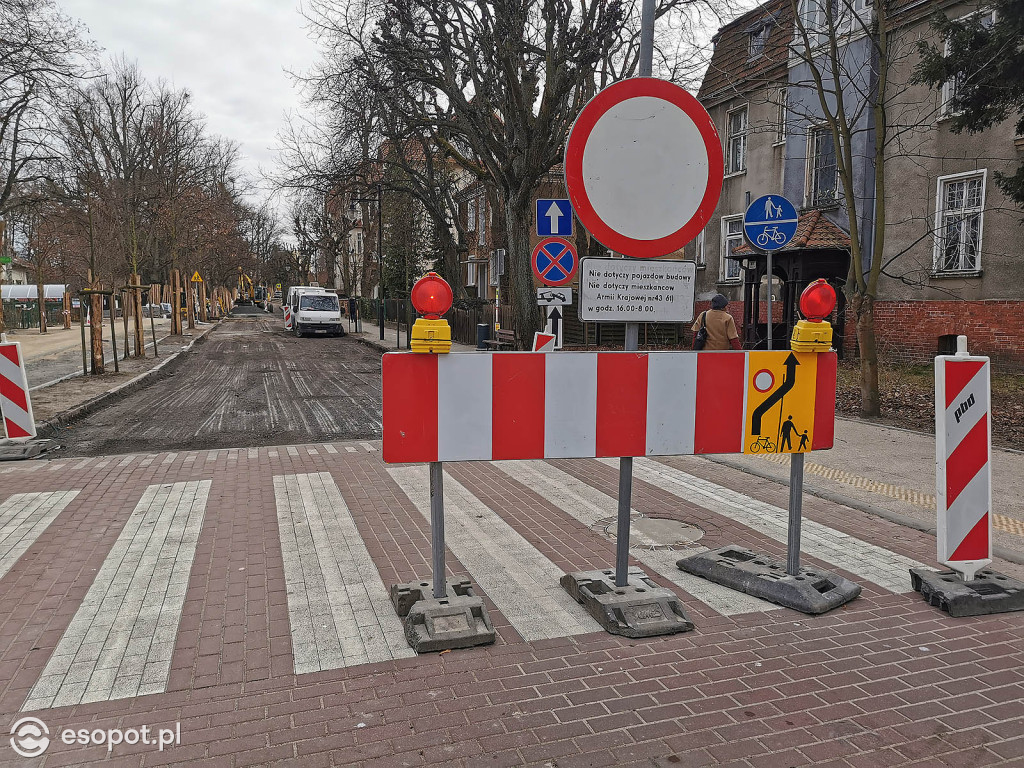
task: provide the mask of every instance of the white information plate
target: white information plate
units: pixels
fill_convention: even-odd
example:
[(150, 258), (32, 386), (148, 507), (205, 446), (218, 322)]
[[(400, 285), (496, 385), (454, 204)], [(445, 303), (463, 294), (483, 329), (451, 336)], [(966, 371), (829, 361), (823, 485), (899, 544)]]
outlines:
[(691, 261), (588, 258), (581, 261), (580, 278), (579, 318), (584, 321), (646, 322), (688, 322), (693, 319), (696, 265)]
[(541, 287), (537, 289), (537, 298), (539, 306), (563, 306), (572, 304), (572, 290), (568, 287)]

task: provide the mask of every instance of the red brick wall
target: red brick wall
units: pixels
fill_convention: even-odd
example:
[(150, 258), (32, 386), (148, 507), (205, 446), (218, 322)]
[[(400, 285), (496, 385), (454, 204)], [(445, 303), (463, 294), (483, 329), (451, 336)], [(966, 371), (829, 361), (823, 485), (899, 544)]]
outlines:
[[(981, 301), (923, 301), (880, 301), (875, 304), (875, 325), (880, 357), (886, 360), (911, 363), (930, 363), (938, 351), (939, 337), (945, 335), (967, 335), (969, 352), (990, 356), (994, 363), (1005, 369), (1024, 369), (1024, 301), (991, 300)], [(852, 312), (848, 310), (845, 334), (845, 347), (848, 357), (855, 358), (857, 353), (855, 321)]]

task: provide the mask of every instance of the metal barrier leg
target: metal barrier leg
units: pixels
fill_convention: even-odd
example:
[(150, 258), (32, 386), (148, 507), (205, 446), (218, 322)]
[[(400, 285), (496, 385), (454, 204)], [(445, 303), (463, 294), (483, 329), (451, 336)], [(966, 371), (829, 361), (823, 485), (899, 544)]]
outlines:
[(800, 572), (801, 520), (802, 516), (802, 494), (804, 470), (804, 453), (793, 453), (791, 457), (788, 538), (788, 550), (787, 571), (790, 576), (797, 576)]
[(432, 553), (433, 563), (433, 598), (438, 599), (446, 597), (445, 558), (444, 508), (443, 493), (443, 467), (442, 462), (430, 462), (430, 492), (431, 514)]

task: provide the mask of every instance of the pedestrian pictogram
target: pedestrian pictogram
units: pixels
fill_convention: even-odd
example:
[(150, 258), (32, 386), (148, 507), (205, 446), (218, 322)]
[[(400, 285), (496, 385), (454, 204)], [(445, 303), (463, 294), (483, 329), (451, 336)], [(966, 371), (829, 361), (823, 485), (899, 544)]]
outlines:
[(532, 264), (535, 276), (541, 283), (551, 286), (560, 286), (569, 283), (573, 278), (577, 270), (579, 261), (575, 246), (570, 242), (560, 238), (552, 237), (541, 241), (533, 251)]
[(744, 453), (803, 453), (811, 450), (814, 438), (815, 410), (815, 395), (818, 384), (818, 353), (750, 352), (747, 400), (747, 432)]
[(191, 282), (196, 283), (201, 283), (204, 281), (198, 272), (199, 271), (195, 271), (191, 279)]
[(573, 235), (573, 216), (571, 204), (568, 199), (537, 199), (536, 204), (536, 228), (538, 237), (548, 237), (552, 236), (569, 237)]
[(603, 245), (616, 252), (632, 257), (655, 258), (673, 253), (694, 239), (709, 221), (720, 198), (723, 178), (722, 145), (713, 122), (704, 107), (687, 91), (671, 82), (649, 77), (633, 77), (608, 86), (587, 103), (575, 121), (565, 148), (566, 187), (574, 210), (582, 225)]
[(743, 218), (743, 232), (748, 243), (763, 251), (773, 251), (785, 247), (794, 237), (798, 223), (798, 216), (795, 208), (789, 200), (780, 195), (766, 195), (756, 199), (748, 206)]

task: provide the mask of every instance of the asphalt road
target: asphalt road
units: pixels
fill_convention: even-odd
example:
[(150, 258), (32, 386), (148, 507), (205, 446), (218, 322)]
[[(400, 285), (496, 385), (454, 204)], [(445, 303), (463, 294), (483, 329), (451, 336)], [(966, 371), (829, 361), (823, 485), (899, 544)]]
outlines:
[(230, 318), (178, 363), (147, 386), (71, 425), (59, 434), (57, 455), (91, 456), (137, 452), (191, 450), (245, 446), (278, 445), (352, 439), (379, 439), (381, 431), (380, 352), (351, 338), (297, 338), (283, 331), (280, 317), (258, 312)]

